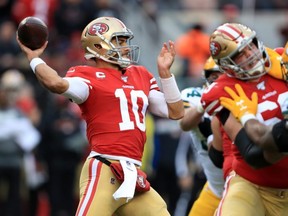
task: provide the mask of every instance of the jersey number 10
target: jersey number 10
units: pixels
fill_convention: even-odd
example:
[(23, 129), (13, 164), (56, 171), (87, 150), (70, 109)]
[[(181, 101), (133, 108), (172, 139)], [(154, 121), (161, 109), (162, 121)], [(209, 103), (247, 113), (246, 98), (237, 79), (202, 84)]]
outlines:
[[(119, 98), (120, 102), (120, 110), (121, 114), (122, 122), (119, 123), (119, 127), (121, 131), (126, 130), (132, 130), (135, 128), (135, 124), (139, 129), (144, 132), (146, 130), (145, 121), (145, 116), (148, 104), (148, 99), (147, 97), (142, 90), (131, 90), (130, 94), (130, 98), (127, 98), (127, 97), (123, 89), (116, 89), (115, 94), (116, 97)], [(132, 109), (131, 107), (133, 113), (135, 117), (135, 123), (131, 120), (131, 118), (129, 114), (129, 109), (128, 105), (131, 104), (127, 102), (131, 99)], [(141, 110), (139, 110), (139, 107), (137, 103), (138, 99), (142, 99), (143, 103), (143, 106)]]

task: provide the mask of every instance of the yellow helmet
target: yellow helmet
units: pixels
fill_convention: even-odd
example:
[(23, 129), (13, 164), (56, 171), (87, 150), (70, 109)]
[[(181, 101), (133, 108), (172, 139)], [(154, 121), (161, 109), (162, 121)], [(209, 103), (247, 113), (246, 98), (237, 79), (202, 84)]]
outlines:
[[(134, 38), (132, 31), (127, 28), (123, 22), (116, 18), (112, 17), (100, 17), (90, 22), (84, 29), (81, 36), (81, 40), (82, 46), (85, 51), (85, 58), (88, 59), (94, 58), (98, 58), (110, 63), (117, 64), (121, 67), (124, 68), (128, 66), (133, 63), (137, 63), (139, 58), (140, 52), (139, 46), (134, 45), (130, 45), (130, 40)], [(127, 46), (123, 47), (119, 45), (118, 40), (119, 37), (123, 37), (127, 38)], [(129, 58), (123, 57), (121, 51), (124, 48), (129, 48)], [(115, 38), (118, 44), (116, 46), (110, 41)]]
[(216, 72), (221, 72), (218, 65), (215, 62), (211, 56), (206, 60), (203, 70), (205, 79), (206, 78), (207, 79), (211, 73)]
[[(220, 70), (226, 73), (230, 76), (232, 76), (242, 80), (246, 80), (256, 78), (264, 75), (267, 71), (265, 64), (270, 65), (269, 58), (263, 45), (256, 37), (256, 32), (244, 25), (236, 23), (225, 23), (217, 28), (210, 36), (210, 51), (211, 55), (214, 60), (219, 66)], [(245, 48), (251, 46), (251, 43), (255, 44), (258, 49), (259, 50), (244, 61), (237, 65), (232, 59)], [(258, 62), (254, 67), (248, 70), (243, 68), (256, 61)]]

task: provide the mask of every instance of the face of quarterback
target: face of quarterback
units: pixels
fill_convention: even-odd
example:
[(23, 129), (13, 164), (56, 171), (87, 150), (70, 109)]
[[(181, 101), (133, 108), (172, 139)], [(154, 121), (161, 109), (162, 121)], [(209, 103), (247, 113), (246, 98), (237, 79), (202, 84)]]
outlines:
[(128, 38), (123, 36), (118, 36), (120, 37), (114, 37), (111, 41), (111, 42), (115, 47), (116, 48), (121, 51), (120, 52), (123, 59), (124, 58), (130, 59), (130, 49), (129, 45)]

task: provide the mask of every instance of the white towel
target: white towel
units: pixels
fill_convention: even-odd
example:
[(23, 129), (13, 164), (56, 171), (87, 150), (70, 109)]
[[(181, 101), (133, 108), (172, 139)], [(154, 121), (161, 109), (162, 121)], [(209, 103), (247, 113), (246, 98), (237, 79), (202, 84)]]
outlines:
[(137, 177), (137, 170), (134, 164), (125, 160), (120, 160), (120, 163), (123, 169), (124, 175), (124, 180), (123, 182), (118, 189), (113, 195), (113, 197), (116, 201), (117, 200), (121, 198), (126, 198), (126, 202), (127, 202), (134, 197), (135, 190)]

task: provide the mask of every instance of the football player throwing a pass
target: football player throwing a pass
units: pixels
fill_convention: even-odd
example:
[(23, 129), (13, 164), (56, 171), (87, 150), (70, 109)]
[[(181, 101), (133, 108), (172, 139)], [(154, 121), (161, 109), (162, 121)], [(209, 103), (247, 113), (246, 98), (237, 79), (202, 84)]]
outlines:
[(91, 150), (91, 152), (83, 166), (80, 178), (80, 200), (76, 216), (108, 216), (115, 215), (120, 216), (129, 215), (145, 216), (149, 215), (162, 216), (169, 215), (165, 202), (156, 191), (151, 188), (145, 174), (140, 169), (144, 145), (146, 138), (145, 116), (147, 111), (159, 116), (176, 120), (183, 117), (184, 111), (180, 93), (174, 77), (170, 72), (170, 68), (173, 62), (175, 54), (174, 43), (171, 41), (164, 43), (157, 60), (162, 92), (158, 87), (155, 77), (145, 67), (136, 65), (139, 55), (139, 46), (129, 44), (134, 34), (119, 20), (112, 17), (100, 17), (89, 23), (83, 31), (81, 38), (82, 47), (85, 51), (85, 57), (88, 61), (88, 65), (71, 67), (68, 71), (65, 78), (60, 77), (56, 71), (50, 67), (39, 57), (45, 50), (47, 43), (42, 47), (34, 51), (26, 47), (18, 40), (19, 45), (28, 58), (31, 67), (40, 83), (51, 92), (63, 95), (79, 105), (83, 117), (87, 124), (87, 136)]

